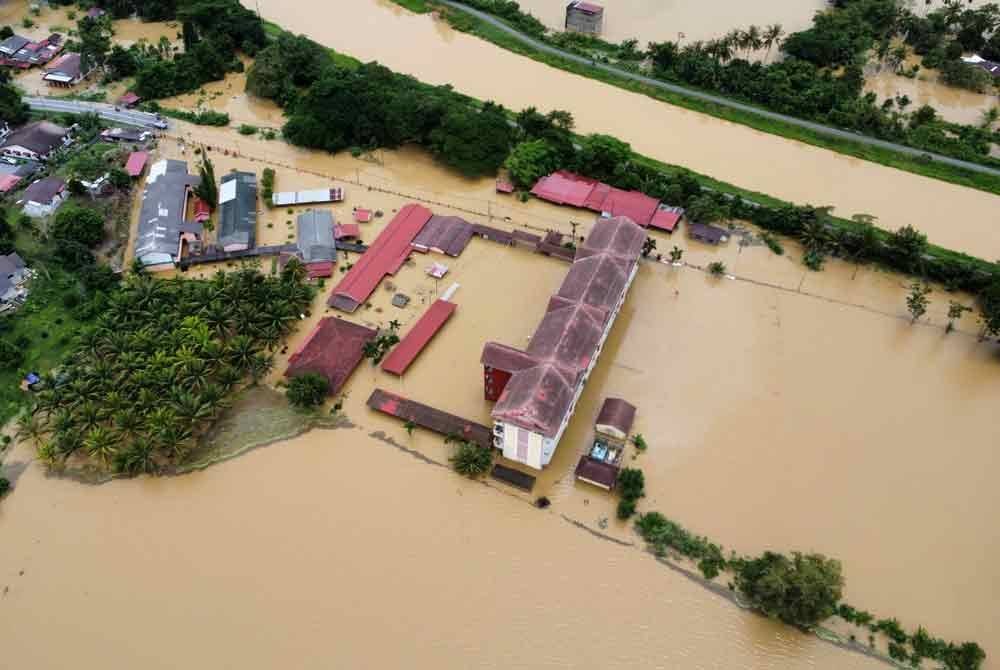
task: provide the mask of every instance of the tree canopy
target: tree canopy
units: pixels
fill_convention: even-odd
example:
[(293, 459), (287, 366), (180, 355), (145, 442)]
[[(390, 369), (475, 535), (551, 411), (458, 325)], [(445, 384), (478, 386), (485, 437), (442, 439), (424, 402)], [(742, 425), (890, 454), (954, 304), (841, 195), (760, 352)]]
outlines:
[(329, 382), (325, 376), (312, 372), (307, 372), (294, 377), (288, 382), (287, 397), (289, 403), (296, 407), (307, 409), (322, 405), (329, 391)]
[(817, 554), (804, 555), (795, 551), (791, 557), (772, 552), (765, 552), (761, 557), (740, 560), (736, 570), (736, 587), (760, 610), (787, 623), (803, 627), (810, 627), (834, 614), (841, 596), (844, 582), (839, 562)]
[(104, 222), (99, 212), (91, 208), (70, 204), (68, 204), (57, 211), (50, 230), (51, 236), (56, 239), (73, 242), (86, 247), (93, 247), (99, 244), (104, 238)]

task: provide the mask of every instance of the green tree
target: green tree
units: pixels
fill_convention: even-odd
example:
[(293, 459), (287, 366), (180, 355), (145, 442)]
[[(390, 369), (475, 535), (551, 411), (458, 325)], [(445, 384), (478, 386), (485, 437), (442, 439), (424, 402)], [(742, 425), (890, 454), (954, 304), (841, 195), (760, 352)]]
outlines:
[(728, 217), (728, 207), (716, 197), (710, 194), (705, 194), (699, 196), (690, 202), (685, 213), (688, 218), (698, 223), (709, 224), (722, 220)]
[(460, 441), (454, 454), (449, 459), (457, 473), (470, 477), (478, 477), (488, 472), (493, 460), (493, 450), (465, 441)]
[(736, 587), (756, 607), (769, 616), (777, 618), (786, 623), (806, 628), (812, 627), (835, 613), (837, 604), (841, 597), (844, 582), (839, 562), (818, 554), (804, 555), (795, 551), (791, 557), (768, 551), (758, 558), (740, 560), (736, 567)]
[(980, 337), (981, 341), (989, 337), (995, 337), (1000, 335), (1000, 280), (996, 280), (978, 296), (979, 316), (981, 326)]
[(287, 398), (293, 406), (306, 409), (316, 407), (324, 402), (329, 392), (329, 383), (326, 377), (316, 373), (309, 372), (293, 377), (289, 382), (287, 392)]
[(907, 225), (892, 233), (889, 240), (891, 248), (905, 268), (911, 271), (920, 265), (928, 244), (926, 235), (917, 230), (911, 226)]
[(677, 263), (681, 261), (683, 256), (684, 250), (679, 247), (674, 245), (670, 251), (669, 256), (671, 263)]
[(509, 153), (513, 133), (502, 107), (488, 101), (480, 112), (457, 106), (449, 110), (441, 121), (441, 125), (430, 133), (430, 144), (432, 149), (443, 162), (467, 176), (482, 176), (495, 174)]
[(603, 181), (612, 180), (619, 168), (626, 166), (630, 159), (632, 154), (630, 145), (611, 136), (600, 134), (591, 134), (581, 139), (581, 147), (577, 156), (577, 170), (584, 175)]
[(513, 149), (507, 158), (504, 164), (516, 184), (526, 188), (531, 187), (538, 179), (555, 171), (559, 166), (559, 157), (557, 151), (543, 139), (520, 142)]
[(68, 204), (57, 211), (49, 232), (53, 238), (76, 243), (86, 247), (94, 247), (104, 239), (104, 222), (99, 212), (89, 208), (76, 205)]
[(947, 325), (946, 332), (951, 332), (954, 328), (954, 321), (961, 319), (964, 313), (972, 311), (972, 308), (964, 304), (954, 300), (949, 301), (948, 318), (949, 320)]
[(916, 281), (911, 284), (910, 292), (907, 298), (907, 307), (911, 317), (911, 324), (914, 323), (926, 313), (929, 302), (928, 296), (931, 292), (931, 288), (925, 283)]
[(218, 205), (218, 187), (216, 183), (213, 163), (208, 157), (205, 151), (203, 151), (201, 163), (199, 167), (200, 181), (195, 190), (196, 195), (208, 205), (213, 211)]
[(720, 261), (714, 261), (708, 264), (708, 270), (711, 275), (716, 277), (720, 277), (726, 274), (727, 269), (725, 264)]

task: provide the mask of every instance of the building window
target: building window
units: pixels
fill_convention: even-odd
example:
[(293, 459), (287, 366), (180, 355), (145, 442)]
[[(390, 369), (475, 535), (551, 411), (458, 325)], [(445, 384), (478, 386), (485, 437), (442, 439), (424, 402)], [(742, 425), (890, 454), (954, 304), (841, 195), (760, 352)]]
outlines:
[(504, 436), (504, 428), (503, 424), (498, 423), (494, 424), (493, 433), (497, 436)]

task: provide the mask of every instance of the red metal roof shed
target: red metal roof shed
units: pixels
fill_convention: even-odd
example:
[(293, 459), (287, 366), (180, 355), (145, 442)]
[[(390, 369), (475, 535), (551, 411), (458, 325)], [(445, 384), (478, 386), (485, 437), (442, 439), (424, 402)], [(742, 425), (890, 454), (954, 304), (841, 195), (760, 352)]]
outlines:
[(327, 378), (331, 395), (339, 392), (348, 378), (363, 358), (364, 345), (376, 336), (375, 330), (339, 318), (327, 317), (320, 321), (297, 351), (289, 357), (289, 366), (285, 374), (288, 378), (309, 372), (317, 373)]
[(125, 171), (132, 177), (137, 177), (141, 175), (149, 156), (148, 152), (142, 151), (131, 152), (125, 164)]
[(20, 176), (9, 174), (0, 175), (0, 193), (6, 193), (14, 189), (21, 180)]
[(661, 206), (654, 215), (650, 223), (650, 227), (668, 232), (673, 232), (682, 218), (684, 210), (678, 207), (667, 207)]
[(433, 303), (385, 360), (382, 365), (383, 370), (398, 375), (402, 375), (414, 360), (452, 315), (457, 307), (455, 303), (439, 299)]
[(411, 243), (432, 215), (430, 210), (418, 204), (408, 204), (402, 208), (396, 216), (379, 235), (374, 242), (333, 290), (328, 300), (329, 306), (348, 312), (354, 312), (371, 294), (385, 275), (395, 274), (412, 251)]

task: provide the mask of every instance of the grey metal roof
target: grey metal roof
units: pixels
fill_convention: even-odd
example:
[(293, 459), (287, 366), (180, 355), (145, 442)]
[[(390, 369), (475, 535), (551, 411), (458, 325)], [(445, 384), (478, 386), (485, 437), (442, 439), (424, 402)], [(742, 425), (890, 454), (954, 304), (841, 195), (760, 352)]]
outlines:
[(44, 155), (61, 145), (68, 131), (61, 126), (47, 121), (40, 121), (27, 124), (12, 132), (0, 147), (1, 148), (20, 146), (28, 149), (39, 155)]
[(0, 255), (0, 295), (4, 294), (8, 290), (14, 285), (9, 277), (25, 267), (23, 260), (19, 257), (17, 253), (13, 253), (6, 255)]
[(334, 261), (336, 257), (334, 230), (334, 218), (330, 212), (325, 210), (310, 210), (298, 216), (297, 221), (297, 245), (304, 262)]
[(28, 39), (18, 35), (14, 35), (0, 42), (0, 52), (8, 55), (12, 55), (24, 47), (29, 41)]
[(255, 239), (257, 219), (257, 187), (255, 174), (244, 172), (233, 172), (222, 177), (219, 195), (219, 224), (218, 244), (223, 247), (234, 245), (244, 245), (248, 248), (255, 246)]
[(200, 177), (188, 173), (186, 162), (167, 159), (156, 162), (150, 167), (140, 211), (135, 256), (141, 260), (145, 257), (152, 263), (168, 262), (163, 255), (169, 256), (170, 260), (176, 260), (181, 233), (189, 230), (192, 225), (184, 220), (188, 189), (200, 184)]

